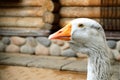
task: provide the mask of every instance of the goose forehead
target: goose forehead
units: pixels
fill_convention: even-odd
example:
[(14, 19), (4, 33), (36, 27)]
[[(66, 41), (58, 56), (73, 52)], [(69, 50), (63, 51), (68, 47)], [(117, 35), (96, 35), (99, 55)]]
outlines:
[(75, 19), (71, 21), (71, 24), (74, 25), (83, 24), (89, 26), (93, 25), (100, 26), (100, 24), (96, 21), (91, 19), (85, 18), (77, 18), (79, 19)]

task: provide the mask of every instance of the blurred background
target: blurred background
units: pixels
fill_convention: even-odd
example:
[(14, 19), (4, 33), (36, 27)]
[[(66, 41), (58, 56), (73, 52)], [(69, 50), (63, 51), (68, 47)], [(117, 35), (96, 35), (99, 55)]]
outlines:
[(54, 32), (64, 26), (70, 21), (75, 18), (79, 18), (83, 17), (95, 19), (96, 20), (103, 25), (104, 30), (105, 29), (107, 37), (107, 39), (120, 39), (120, 18), (120, 1), (118, 0), (0, 0), (0, 35), (4, 35), (5, 36), (9, 35), (26, 36), (47, 36), (51, 33)]
[[(114, 69), (115, 74), (113, 76), (113, 80), (118, 80), (118, 78), (120, 74), (120, 68), (119, 70), (120, 63), (117, 61), (120, 61), (120, 0), (0, 0), (0, 80), (40, 80), (86, 80), (86, 74), (87, 68), (86, 70), (87, 62), (87, 56), (83, 54), (74, 52), (70, 47), (68, 42), (59, 40), (49, 40), (48, 37), (51, 33), (55, 32), (66, 25), (68, 23), (72, 20), (76, 18), (90, 18), (95, 20), (99, 22), (103, 27), (104, 28), (107, 40), (107, 43), (110, 49), (111, 53), (111, 59), (112, 59), (118, 62), (113, 63), (114, 67), (115, 71)], [(78, 71), (76, 72), (59, 72), (62, 70)], [(60, 70), (60, 71), (55, 71), (51, 69), (55, 69)], [(45, 69), (40, 69), (43, 68), (48, 68), (51, 70)], [(25, 66), (23, 67), (17, 67), (19, 66)], [(41, 60), (37, 60), (35, 59), (40, 59)], [(39, 67), (39, 69), (37, 68), (35, 67)], [(33, 63), (31, 61), (32, 59)], [(13, 53), (15, 54), (10, 54)], [(71, 65), (66, 65), (69, 64)], [(35, 68), (30, 68), (33, 67)]]

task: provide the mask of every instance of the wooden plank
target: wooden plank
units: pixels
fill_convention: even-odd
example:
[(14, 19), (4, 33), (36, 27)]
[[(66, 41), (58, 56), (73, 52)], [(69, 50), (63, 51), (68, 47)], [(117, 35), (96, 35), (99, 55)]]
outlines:
[[(61, 18), (59, 23), (60, 27), (63, 27), (67, 24), (72, 20), (76, 18)], [(98, 19), (92, 18), (95, 20), (99, 22), (100, 22), (100, 19)]]
[(9, 29), (18, 30), (25, 30), (23, 29), (32, 30), (43, 30), (41, 29), (50, 30), (53, 26), (54, 25), (47, 23), (46, 22), (44, 26), (40, 28), (41, 27), (29, 27), (19, 26), (21, 27), (15, 26), (17, 27), (13, 26), (15, 27), (10, 26), (6, 27), (4, 26), (0, 26), (0, 29), (4, 29), (9, 30)]
[(103, 19), (102, 21), (101, 19), (101, 24), (102, 24), (104, 29), (107, 30), (115, 31), (116, 30), (120, 30), (120, 19)]
[(100, 7), (62, 7), (60, 11), (60, 14), (62, 17), (71, 18), (86, 17), (93, 18), (100, 17)]
[(52, 12), (46, 11), (43, 16), (43, 21), (46, 23), (50, 23), (51, 25), (54, 21), (54, 14)]
[(21, 17), (28, 16), (32, 16), (33, 17), (34, 16), (39, 17), (43, 16), (43, 14), (48, 10), (46, 8), (42, 7), (20, 7), (16, 8), (14, 7), (11, 7), (7, 8), (0, 8), (0, 16), (14, 16), (18, 17), (23, 16)]
[(59, 14), (50, 12), (51, 11), (46, 11), (42, 17), (44, 22), (47, 23), (51, 24), (55, 23), (58, 24), (60, 18)]
[[(120, 19), (113, 19), (101, 18), (102, 19), (96, 18), (91, 18), (93, 19), (100, 23), (103, 27), (105, 30), (113, 30), (111, 31), (115, 30), (113, 31), (117, 30), (120, 30)], [(76, 18), (61, 18), (59, 23), (60, 27), (63, 27), (67, 24), (72, 20)]]
[[(0, 28), (1, 29), (10, 30), (8, 29), (13, 30), (41, 30), (43, 29), (32, 27), (28, 28), (30, 27), (24, 28), (26, 27), (3, 27), (5, 26), (1, 27)], [(47, 30), (47, 29), (46, 28), (46, 30)]]
[(100, 10), (101, 8), (100, 13), (101, 13), (100, 17), (105, 18), (120, 18), (120, 7), (101, 7)]
[(0, 6), (3, 7), (31, 7), (29, 6), (34, 7), (42, 7), (40, 6), (44, 7), (49, 11), (53, 11), (55, 7), (54, 8), (54, 4), (52, 0), (24, 0), (10, 1), (6, 1), (2, 0), (1, 2), (0, 0)]
[[(120, 0), (115, 0), (117, 1), (113, 0), (115, 1), (111, 0), (108, 0), (107, 2), (104, 0), (104, 4), (100, 2), (102, 1), (100, 0), (59, 0), (62, 6), (102, 6), (100, 5), (105, 6), (109, 6), (107, 5), (112, 6), (120, 6)], [(116, 5), (117, 4), (119, 5)]]
[(13, 1), (9, 0), (5, 1), (4, 0), (0, 0), (0, 6), (42, 6), (45, 2), (47, 0), (17, 0)]
[(43, 8), (44, 6), (47, 10), (52, 12), (53, 10), (54, 12), (55, 7), (54, 2), (53, 4), (52, 0), (44, 0), (45, 2), (43, 4)]
[(41, 28), (44, 27), (45, 23), (43, 22), (42, 18), (38, 17), (0, 17), (0, 27), (4, 27), (2, 26), (7, 27), (37, 27)]
[(60, 22), (59, 23), (60, 27), (63, 27), (67, 24), (74, 19), (76, 18), (60, 18)]
[[(103, 10), (101, 10), (101, 7), (62, 7), (60, 11), (60, 13), (61, 17), (72, 18), (84, 17), (93, 18), (101, 18), (102, 17), (107, 18), (105, 17), (109, 18), (107, 17), (112, 18), (120, 18), (120, 7), (115, 8), (117, 7), (112, 8), (114, 7), (110, 8), (112, 7), (107, 7)], [(116, 11), (117, 8), (117, 13)], [(108, 12), (109, 10), (109, 14)], [(102, 14), (103, 13), (105, 14)]]
[(26, 30), (28, 29), (24, 30), (18, 30), (6, 29), (8, 30), (4, 29), (0, 29), (0, 35), (3, 36), (48, 36), (50, 32), (49, 30)]
[(120, 40), (120, 31), (105, 31), (106, 37), (108, 39), (116, 40)]
[(101, 0), (92, 0), (94, 1), (88, 0), (59, 0), (62, 6), (99, 6), (101, 2), (99, 1)]

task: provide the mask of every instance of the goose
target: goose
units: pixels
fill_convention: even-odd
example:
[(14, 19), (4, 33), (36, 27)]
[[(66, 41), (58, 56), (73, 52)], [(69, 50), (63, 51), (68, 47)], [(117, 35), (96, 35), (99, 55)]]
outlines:
[(79, 52), (85, 54), (89, 55), (88, 56), (88, 60), (87, 73), (87, 80), (111, 80), (111, 67), (109, 55), (109, 51), (107, 46), (105, 34), (103, 29), (101, 25), (96, 21), (92, 19), (86, 18), (79, 18), (75, 19), (68, 23), (66, 26), (54, 33), (49, 36), (49, 39), (57, 39), (69, 41), (70, 45), (70, 46), (75, 52)]

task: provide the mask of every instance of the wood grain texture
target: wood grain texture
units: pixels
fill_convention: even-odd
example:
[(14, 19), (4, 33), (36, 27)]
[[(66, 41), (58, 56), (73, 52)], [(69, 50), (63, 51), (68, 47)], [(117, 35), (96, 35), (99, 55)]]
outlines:
[(86, 17), (93, 18), (100, 17), (100, 7), (62, 7), (60, 11), (60, 15), (63, 17), (73, 18), (82, 17)]
[(0, 2), (0, 6), (42, 6), (45, 1), (46, 0), (23, 0), (9, 1), (5, 1), (1, 0)]
[(44, 27), (45, 23), (43, 22), (42, 18), (38, 17), (39, 18), (33, 17), (0, 17), (0, 28), (1, 26), (4, 27), (2, 26), (7, 27), (37, 27), (41, 28)]
[[(116, 0), (113, 1), (113, 0), (106, 1), (104, 0), (104, 4), (100, 2), (102, 1), (100, 0), (59, 0), (62, 6), (102, 6), (100, 5), (104, 6), (108, 6), (106, 5), (113, 6), (120, 6), (120, 1), (118, 0), (114, 1)], [(117, 4), (119, 5), (116, 5)]]
[[(59, 23), (60, 27), (63, 27), (71, 21), (72, 20), (76, 18), (61, 18)], [(100, 19), (98, 19), (92, 18), (98, 22), (100, 22)]]
[(40, 6), (44, 7), (49, 11), (53, 11), (54, 9), (54, 4), (52, 0), (22, 0), (8, 1), (2, 1), (4, 0), (0, 1), (0, 6), (3, 7), (42, 7)]
[(49, 11), (45, 12), (43, 16), (43, 20), (44, 22), (52, 24), (54, 21), (54, 14), (51, 12), (47, 12)]
[(11, 29), (0, 29), (0, 35), (5, 36), (48, 36), (50, 32), (49, 30), (35, 30), (37, 29), (33, 30), (30, 30), (26, 28), (22, 29), (15, 29), (17, 30)]
[(20, 7), (18, 8), (0, 8), (0, 16), (13, 16), (17, 17), (21, 16), (25, 17), (26, 16), (32, 16), (39, 17), (43, 16), (43, 14), (48, 10), (46, 8), (42, 7)]
[(120, 18), (120, 7), (101, 7), (103, 8), (99, 7), (62, 7), (60, 11), (60, 15), (63, 17), (74, 18), (82, 17), (95, 18), (102, 18), (100, 17), (109, 18)]

